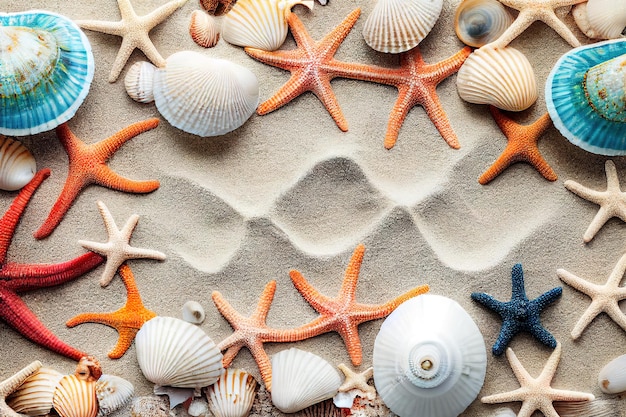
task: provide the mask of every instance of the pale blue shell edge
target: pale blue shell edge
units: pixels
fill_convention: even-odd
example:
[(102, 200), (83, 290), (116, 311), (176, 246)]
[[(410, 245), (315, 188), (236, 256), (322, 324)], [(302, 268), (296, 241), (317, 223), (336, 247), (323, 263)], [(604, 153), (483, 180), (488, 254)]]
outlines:
[[(55, 71), (55, 76), (43, 87), (18, 97), (0, 97), (0, 134), (15, 136), (23, 136), (48, 131), (72, 118), (86, 97), (93, 79), (95, 66), (91, 46), (86, 36), (76, 24), (66, 17), (52, 12), (37, 10), (18, 13), (0, 13), (0, 25), (39, 27), (55, 30), (63, 29), (70, 37), (59, 44), (66, 45), (61, 51), (61, 60), (64, 65), (64, 71)], [(50, 88), (54, 88), (54, 93), (50, 94)]]
[(611, 156), (626, 155), (626, 123), (613, 122), (599, 116), (588, 103), (583, 86), (584, 76), (591, 67), (626, 53), (626, 39), (616, 39), (583, 46), (573, 49), (562, 56), (557, 62), (549, 74), (545, 87), (545, 98), (548, 111), (555, 127), (573, 144), (591, 153)]

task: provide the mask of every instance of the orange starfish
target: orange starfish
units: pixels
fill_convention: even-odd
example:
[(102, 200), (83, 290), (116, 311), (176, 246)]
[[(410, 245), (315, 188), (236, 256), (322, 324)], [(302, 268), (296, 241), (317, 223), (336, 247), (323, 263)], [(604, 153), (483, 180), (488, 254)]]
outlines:
[(497, 108), (490, 106), (489, 108), (492, 115), (501, 130), (507, 137), (508, 143), (505, 149), (498, 159), (494, 162), (492, 166), (479, 177), (479, 183), (485, 185), (491, 181), (508, 167), (516, 162), (526, 162), (534, 166), (543, 177), (550, 181), (556, 181), (557, 175), (545, 160), (539, 151), (537, 144), (539, 138), (547, 129), (551, 124), (551, 120), (547, 112), (536, 121), (530, 125), (521, 125), (515, 122), (510, 118), (501, 113)]
[(108, 354), (111, 359), (117, 359), (124, 355), (134, 339), (136, 334), (144, 323), (157, 315), (154, 312), (145, 308), (143, 304), (131, 270), (127, 264), (123, 264), (118, 271), (124, 283), (127, 293), (127, 300), (124, 306), (116, 311), (111, 313), (87, 313), (79, 314), (65, 323), (69, 328), (84, 323), (97, 323), (106, 325), (115, 328), (119, 334), (118, 342)]
[(62, 219), (82, 189), (91, 184), (96, 184), (119, 191), (138, 193), (147, 193), (156, 190), (159, 186), (159, 182), (154, 180), (144, 181), (136, 181), (128, 179), (116, 173), (106, 165), (106, 161), (127, 141), (140, 134), (156, 127), (160, 120), (153, 118), (132, 124), (106, 139), (96, 143), (87, 145), (72, 133), (66, 123), (57, 127), (56, 132), (59, 139), (68, 154), (69, 162), (69, 170), (66, 182), (61, 193), (43, 224), (34, 234), (35, 239), (42, 239), (50, 235)]

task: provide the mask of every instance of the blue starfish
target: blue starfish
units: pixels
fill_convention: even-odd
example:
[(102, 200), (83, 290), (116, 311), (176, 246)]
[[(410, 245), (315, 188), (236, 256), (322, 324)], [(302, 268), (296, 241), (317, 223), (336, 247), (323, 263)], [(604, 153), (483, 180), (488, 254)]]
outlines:
[(551, 348), (555, 348), (557, 344), (556, 339), (542, 325), (539, 317), (542, 310), (562, 295), (562, 287), (556, 287), (531, 301), (527, 298), (524, 285), (522, 264), (515, 264), (512, 269), (512, 296), (510, 301), (502, 302), (485, 293), (472, 293), (471, 298), (499, 314), (503, 321), (500, 333), (492, 349), (493, 354), (497, 356), (502, 354), (513, 337), (521, 331), (525, 331), (529, 333), (542, 343)]

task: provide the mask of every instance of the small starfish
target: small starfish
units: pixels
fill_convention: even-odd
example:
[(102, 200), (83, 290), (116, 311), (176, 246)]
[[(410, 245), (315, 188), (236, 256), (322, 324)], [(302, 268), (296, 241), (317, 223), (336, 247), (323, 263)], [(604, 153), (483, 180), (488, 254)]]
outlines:
[(66, 123), (57, 127), (56, 132), (59, 139), (68, 154), (69, 162), (69, 172), (63, 189), (47, 218), (39, 229), (34, 234), (35, 239), (42, 239), (50, 235), (62, 219), (82, 189), (91, 184), (95, 184), (123, 192), (146, 193), (156, 190), (159, 186), (159, 182), (154, 180), (146, 181), (136, 181), (128, 179), (116, 173), (106, 165), (106, 161), (127, 141), (140, 134), (156, 127), (160, 123), (158, 119), (154, 118), (132, 124), (106, 139), (99, 142), (87, 145), (72, 133)]
[(143, 16), (137, 16), (129, 0), (117, 0), (122, 20), (117, 22), (93, 20), (77, 20), (76, 22), (81, 28), (122, 37), (122, 43), (110, 72), (108, 81), (112, 83), (116, 81), (134, 49), (139, 48), (156, 67), (163, 67), (166, 61), (160, 54), (149, 37), (148, 32), (161, 23), (188, 1), (186, 0), (172, 0), (148, 14)]
[(626, 287), (619, 286), (626, 270), (626, 253), (619, 260), (604, 285), (600, 285), (589, 282), (563, 269), (558, 269), (557, 274), (562, 281), (579, 291), (589, 296), (592, 300), (590, 305), (574, 327), (571, 333), (572, 339), (577, 339), (596, 316), (602, 312), (606, 313), (626, 332), (626, 316), (621, 310), (618, 304), (620, 300), (626, 299)]
[(550, 181), (556, 181), (557, 175), (548, 164), (540, 153), (537, 144), (539, 138), (552, 124), (549, 114), (547, 112), (536, 121), (530, 125), (520, 125), (502, 113), (495, 107), (489, 106), (490, 112), (501, 130), (507, 137), (508, 143), (504, 151), (488, 170), (479, 177), (479, 183), (485, 185), (491, 181), (508, 167), (516, 162), (528, 162), (545, 178)]
[(530, 417), (535, 410), (539, 410), (547, 417), (560, 417), (554, 408), (552, 402), (557, 401), (589, 401), (595, 399), (592, 394), (566, 390), (554, 389), (550, 385), (560, 360), (561, 352), (561, 344), (557, 343), (556, 347), (538, 378), (532, 378), (522, 365), (511, 348), (508, 348), (506, 353), (507, 358), (516, 377), (520, 383), (521, 387), (516, 390), (484, 397), (480, 398), (483, 403), (493, 404), (507, 402), (520, 401), (524, 402), (517, 416), (520, 417)]
[(29, 377), (35, 373), (42, 367), (42, 363), (39, 361), (35, 361), (30, 364), (11, 377), (1, 382), (0, 383), (0, 417), (23, 417), (23, 415), (16, 412), (6, 404), (6, 398), (20, 387)]
[(559, 19), (555, 13), (555, 9), (565, 6), (569, 6), (587, 1), (585, 0), (498, 0), (503, 4), (519, 11), (519, 13), (515, 20), (503, 34), (495, 41), (487, 45), (495, 47), (502, 48), (506, 46), (514, 39), (527, 29), (532, 23), (538, 20), (542, 21), (552, 28), (573, 47), (581, 46), (581, 44), (568, 27)]
[(586, 244), (593, 239), (598, 231), (602, 228), (607, 221), (613, 217), (617, 217), (626, 222), (626, 193), (621, 191), (618, 177), (615, 165), (612, 160), (605, 161), (605, 168), (607, 180), (607, 186), (606, 191), (599, 191), (588, 188), (574, 181), (570, 180), (565, 181), (564, 186), (570, 191), (583, 198), (596, 204), (600, 205), (600, 209), (592, 221), (584, 234), (583, 239)]
[(525, 290), (522, 265), (517, 263), (512, 269), (512, 296), (510, 301), (506, 302), (499, 301), (485, 293), (472, 293), (471, 298), (499, 314), (503, 321), (499, 336), (492, 348), (493, 355), (501, 355), (513, 337), (521, 331), (526, 331), (546, 346), (553, 348), (557, 345), (555, 338), (541, 325), (540, 316), (542, 310), (562, 295), (562, 287), (556, 287), (531, 301), (527, 298)]
[(142, 301), (131, 270), (127, 264), (123, 264), (119, 269), (119, 273), (124, 283), (127, 293), (127, 300), (124, 306), (116, 311), (111, 313), (86, 313), (80, 314), (67, 321), (66, 324), (69, 328), (84, 323), (97, 323), (106, 325), (114, 328), (118, 331), (119, 335), (118, 341), (114, 347), (107, 355), (113, 359), (118, 359), (127, 351), (139, 330), (145, 322), (157, 316), (154, 312), (145, 308)]
[(151, 249), (137, 248), (130, 245), (130, 239), (140, 217), (135, 214), (129, 218), (123, 228), (119, 230), (110, 212), (106, 206), (102, 201), (98, 201), (97, 203), (101, 215), (104, 221), (109, 238), (107, 242), (103, 243), (80, 240), (78, 241), (84, 248), (100, 254), (106, 257), (106, 261), (105, 270), (101, 278), (100, 283), (101, 287), (106, 287), (114, 277), (117, 270), (125, 261), (132, 259), (150, 259), (163, 260), (167, 257), (161, 252)]
[(373, 366), (360, 373), (357, 373), (342, 363), (338, 365), (338, 367), (344, 375), (345, 379), (341, 386), (338, 389), (339, 392), (347, 392), (356, 389), (368, 395), (376, 396), (376, 390), (374, 386), (368, 384), (368, 380), (373, 379)]

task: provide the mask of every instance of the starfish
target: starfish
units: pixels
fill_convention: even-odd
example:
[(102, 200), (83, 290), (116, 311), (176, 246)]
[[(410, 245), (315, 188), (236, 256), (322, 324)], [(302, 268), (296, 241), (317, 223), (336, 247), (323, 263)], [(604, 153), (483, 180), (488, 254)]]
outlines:
[(485, 293), (472, 293), (471, 298), (499, 314), (503, 321), (499, 336), (492, 348), (493, 354), (498, 356), (502, 354), (513, 337), (521, 331), (526, 331), (546, 346), (553, 348), (557, 345), (555, 338), (542, 325), (540, 321), (540, 314), (542, 310), (562, 295), (562, 287), (556, 287), (531, 301), (527, 298), (525, 290), (522, 266), (521, 264), (515, 264), (512, 269), (512, 296), (510, 301), (502, 302)]
[(539, 138), (547, 129), (552, 123), (549, 114), (546, 113), (530, 125), (520, 125), (502, 113), (495, 107), (489, 106), (490, 111), (494, 119), (501, 130), (507, 137), (508, 143), (504, 151), (488, 170), (479, 177), (479, 183), (484, 185), (490, 182), (508, 167), (514, 163), (522, 161), (530, 163), (545, 178), (550, 181), (556, 181), (557, 175), (548, 164), (540, 153), (537, 144)]
[(347, 392), (356, 389), (368, 395), (376, 396), (376, 390), (374, 386), (368, 384), (368, 380), (373, 378), (373, 366), (360, 373), (357, 373), (342, 363), (338, 365), (338, 367), (344, 375), (345, 379), (341, 386), (338, 389), (339, 392)]
[(35, 361), (30, 364), (11, 377), (1, 382), (0, 383), (0, 416), (5, 417), (23, 417), (23, 415), (16, 412), (6, 404), (6, 398), (20, 387), (30, 376), (34, 374), (42, 367), (42, 363), (39, 361)]
[(0, 318), (28, 339), (44, 347), (74, 360), (78, 360), (86, 354), (66, 344), (59, 339), (48, 329), (41, 322), (17, 294), (35, 289), (59, 285), (72, 280), (91, 270), (103, 262), (104, 258), (97, 254), (89, 252), (66, 262), (54, 264), (19, 264), (6, 261), (7, 252), (19, 221), (34, 192), (50, 174), (50, 169), (43, 169), (36, 173), (32, 180), (21, 190), (9, 208), (0, 220)]
[(82, 189), (91, 184), (95, 184), (120, 191), (138, 193), (150, 193), (159, 187), (159, 182), (154, 180), (146, 181), (136, 181), (128, 179), (116, 173), (107, 166), (106, 162), (125, 142), (142, 133), (155, 128), (160, 120), (154, 118), (132, 124), (113, 135), (99, 142), (87, 145), (72, 133), (66, 123), (62, 124), (56, 128), (57, 136), (68, 154), (69, 162), (69, 172), (63, 189), (47, 218), (39, 229), (34, 234), (35, 239), (42, 239), (50, 235), (62, 219)]
[(188, 1), (186, 0), (173, 0), (163, 5), (146, 15), (138, 16), (135, 12), (129, 0), (117, 0), (122, 20), (117, 22), (93, 20), (77, 20), (76, 22), (81, 28), (122, 37), (122, 43), (112, 67), (108, 80), (111, 84), (116, 81), (134, 49), (139, 48), (156, 67), (163, 67), (166, 61), (160, 54), (149, 37), (148, 32), (161, 23)]
[(606, 313), (626, 332), (626, 316), (621, 310), (618, 303), (622, 300), (626, 299), (626, 287), (619, 286), (626, 270), (626, 253), (619, 260), (604, 285), (600, 285), (589, 282), (563, 269), (558, 269), (557, 274), (562, 281), (579, 291), (589, 296), (592, 300), (590, 305), (574, 327), (571, 333), (572, 339), (577, 339), (596, 316), (602, 312)]
[(139, 216), (134, 214), (129, 218), (123, 228), (119, 230), (110, 212), (106, 206), (102, 201), (98, 201), (97, 204), (101, 215), (104, 221), (109, 238), (107, 242), (103, 243), (79, 240), (79, 243), (85, 248), (100, 254), (106, 257), (105, 271), (104, 271), (99, 284), (103, 287), (107, 286), (113, 278), (118, 268), (126, 261), (132, 259), (150, 259), (163, 260), (167, 257), (163, 253), (156, 250), (132, 247), (129, 242), (133, 232), (138, 222)]
[(593, 239), (598, 231), (602, 228), (607, 221), (613, 217), (617, 217), (626, 222), (626, 193), (621, 191), (618, 177), (615, 165), (612, 160), (605, 161), (605, 167), (607, 182), (607, 187), (605, 191), (599, 191), (590, 189), (572, 180), (565, 181), (564, 186), (570, 191), (583, 198), (596, 204), (600, 205), (600, 209), (590, 224), (583, 236), (584, 243), (587, 243)]
[(554, 408), (552, 402), (557, 401), (589, 401), (595, 399), (592, 394), (573, 391), (556, 389), (552, 388), (550, 384), (555, 373), (561, 356), (561, 344), (557, 342), (557, 346), (550, 356), (539, 377), (533, 378), (523, 367), (511, 348), (507, 349), (506, 356), (516, 377), (520, 383), (521, 387), (513, 391), (482, 397), (481, 400), (484, 403), (493, 404), (506, 402), (519, 401), (523, 402), (522, 406), (517, 416), (520, 417), (530, 417), (535, 410), (539, 410), (547, 417), (560, 417)]
[(498, 0), (503, 4), (520, 12), (515, 20), (503, 34), (495, 41), (487, 45), (500, 48), (503, 48), (524, 31), (534, 22), (538, 20), (542, 21), (552, 28), (573, 47), (581, 46), (581, 44), (568, 27), (559, 19), (555, 13), (555, 9), (584, 2), (584, 0)]
[(107, 355), (113, 359), (118, 359), (127, 351), (139, 330), (145, 322), (157, 316), (154, 312), (145, 308), (142, 301), (131, 270), (127, 264), (123, 264), (119, 269), (119, 273), (125, 285), (127, 294), (127, 300), (124, 306), (116, 311), (111, 313), (86, 313), (80, 314), (67, 321), (66, 324), (69, 328), (84, 323), (96, 323), (103, 324), (116, 329), (119, 334), (118, 340), (115, 346)]

